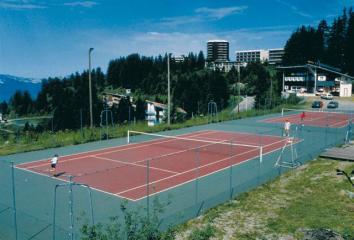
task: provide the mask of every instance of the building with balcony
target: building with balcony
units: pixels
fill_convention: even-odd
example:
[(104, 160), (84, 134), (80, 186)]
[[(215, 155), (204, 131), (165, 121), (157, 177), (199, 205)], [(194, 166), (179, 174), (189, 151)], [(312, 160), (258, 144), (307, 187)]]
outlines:
[(209, 40), (207, 43), (207, 57), (206, 61), (209, 62), (225, 62), (229, 61), (229, 42), (225, 40)]
[(241, 63), (262, 62), (260, 63), (262, 63), (268, 60), (269, 56), (269, 52), (266, 50), (244, 50), (242, 51), (236, 51), (236, 62)]

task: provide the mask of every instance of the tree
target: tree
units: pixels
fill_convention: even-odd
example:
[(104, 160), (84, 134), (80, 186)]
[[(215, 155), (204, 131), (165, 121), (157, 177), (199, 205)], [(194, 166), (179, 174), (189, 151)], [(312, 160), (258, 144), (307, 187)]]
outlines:
[(14, 111), (16, 113), (20, 115), (21, 116), (26, 115), (32, 113), (33, 109), (33, 101), (28, 91), (27, 90), (23, 92), (18, 90), (17, 90), (13, 96), (11, 97), (10, 102), (11, 107)]
[(145, 120), (145, 102), (140, 98), (138, 98), (136, 102), (136, 106), (135, 113), (136, 120)]
[(316, 62), (321, 59), (323, 55), (324, 43), (324, 29), (320, 28), (321, 29), (316, 30), (312, 27), (308, 27), (302, 26), (295, 32), (291, 36), (287, 42), (284, 49), (285, 51), (283, 58), (283, 65), (293, 65), (304, 64), (308, 61), (312, 61)]
[(117, 118), (119, 123), (124, 123), (124, 122), (129, 120), (129, 110), (130, 112), (130, 117), (134, 116), (133, 115), (133, 109), (130, 102), (128, 98), (122, 98), (119, 103), (118, 107), (118, 111), (117, 114), (118, 114)]
[(352, 76), (354, 76), (354, 13), (352, 8), (350, 8), (349, 13), (348, 27), (346, 36), (345, 41), (345, 45), (344, 66), (344, 70), (350, 74)]
[(0, 112), (3, 114), (7, 114), (8, 112), (8, 105), (6, 101), (4, 101), (0, 103)]
[(202, 51), (200, 51), (197, 58), (197, 68), (200, 70), (204, 68), (205, 64), (205, 59), (204, 55)]
[(328, 47), (327, 49), (325, 61), (329, 64), (333, 66), (341, 68), (344, 67), (344, 61), (345, 61), (344, 57), (346, 53), (345, 51), (346, 45), (346, 40), (348, 21), (347, 12), (345, 8), (344, 7), (342, 16), (339, 17), (335, 19), (330, 29), (330, 31), (328, 35)]
[(270, 88), (271, 84), (270, 79), (270, 75), (266, 68), (261, 64), (259, 63), (249, 63), (245, 69), (242, 73), (243, 77), (242, 78), (245, 84), (246, 84), (247, 94), (250, 95), (256, 95), (255, 102), (255, 104), (256, 108), (260, 108), (266, 104), (266, 99), (268, 99), (270, 95)]

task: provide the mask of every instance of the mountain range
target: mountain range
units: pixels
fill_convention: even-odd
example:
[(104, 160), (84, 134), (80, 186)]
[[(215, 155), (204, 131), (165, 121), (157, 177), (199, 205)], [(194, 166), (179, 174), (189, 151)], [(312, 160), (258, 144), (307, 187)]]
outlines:
[(20, 90), (22, 91), (26, 90), (31, 94), (32, 98), (36, 98), (39, 91), (40, 91), (41, 85), (41, 80), (39, 79), (28, 78), (13, 76), (12, 75), (0, 74), (0, 101), (8, 101), (15, 92), (16, 90)]

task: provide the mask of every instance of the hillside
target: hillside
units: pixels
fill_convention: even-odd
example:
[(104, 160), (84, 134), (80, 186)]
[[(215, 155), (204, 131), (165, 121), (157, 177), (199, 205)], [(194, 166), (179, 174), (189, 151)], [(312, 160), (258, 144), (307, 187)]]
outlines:
[(41, 85), (41, 81), (37, 79), (26, 78), (9, 75), (0, 74), (0, 101), (8, 101), (13, 94), (14, 94), (16, 90), (20, 90), (22, 91), (26, 90), (30, 93), (33, 98), (35, 98), (40, 90)]
[(250, 192), (242, 194), (234, 200), (211, 209), (198, 218), (190, 221), (179, 228), (177, 239), (277, 239), (285, 239), (289, 240), (302, 239), (324, 239), (323, 237), (313, 238), (316, 234), (338, 234), (343, 237), (330, 239), (354, 239), (354, 228), (351, 223), (354, 217), (353, 208), (354, 200), (349, 198), (348, 193), (352, 188), (345, 177), (336, 175), (337, 168), (350, 172), (354, 166), (353, 162), (344, 162), (320, 158), (283, 175), (272, 182), (263, 185)]

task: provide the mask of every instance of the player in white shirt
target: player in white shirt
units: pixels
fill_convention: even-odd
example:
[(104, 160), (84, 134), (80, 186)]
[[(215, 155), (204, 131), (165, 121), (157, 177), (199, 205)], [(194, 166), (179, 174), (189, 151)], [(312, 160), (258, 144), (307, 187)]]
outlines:
[(290, 130), (291, 124), (289, 120), (286, 120), (284, 124), (284, 135), (285, 137), (289, 137), (290, 135)]
[(55, 154), (53, 158), (51, 160), (51, 168), (50, 172), (51, 171), (54, 177), (56, 174), (56, 166), (58, 162), (58, 154)]

